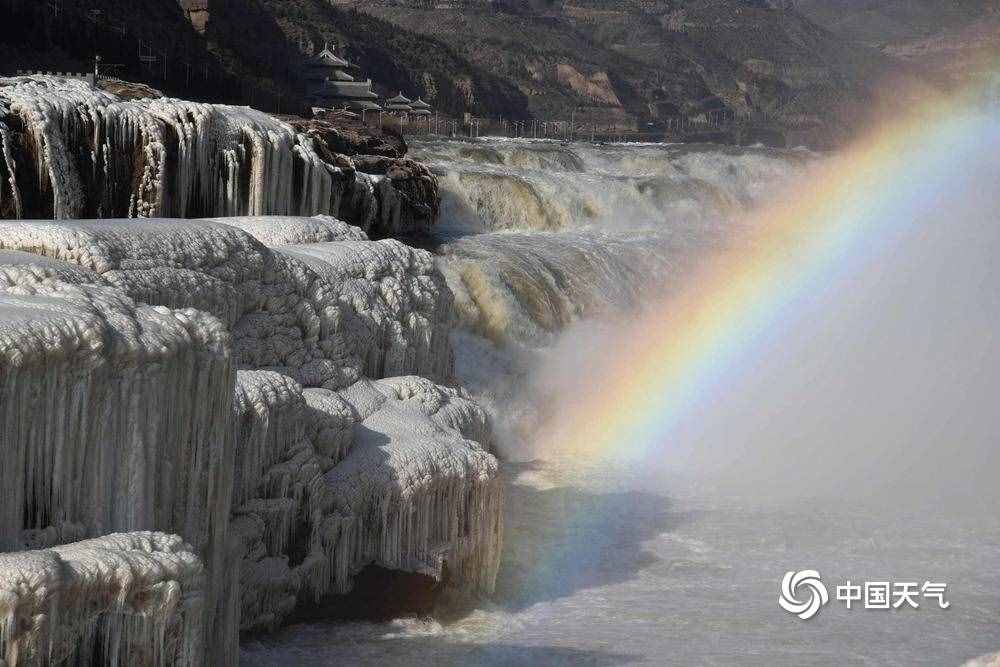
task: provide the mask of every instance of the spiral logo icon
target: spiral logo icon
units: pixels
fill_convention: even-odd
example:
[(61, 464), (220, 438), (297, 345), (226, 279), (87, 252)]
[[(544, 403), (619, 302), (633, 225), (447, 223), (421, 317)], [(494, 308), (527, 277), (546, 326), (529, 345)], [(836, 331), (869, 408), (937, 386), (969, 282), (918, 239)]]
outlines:
[[(787, 612), (797, 615), (801, 620), (807, 620), (816, 615), (819, 611), (829, 600), (829, 595), (826, 587), (821, 580), (820, 574), (814, 570), (803, 570), (798, 572), (790, 571), (785, 574), (782, 580), (778, 605)], [(802, 593), (802, 599), (798, 596)]]

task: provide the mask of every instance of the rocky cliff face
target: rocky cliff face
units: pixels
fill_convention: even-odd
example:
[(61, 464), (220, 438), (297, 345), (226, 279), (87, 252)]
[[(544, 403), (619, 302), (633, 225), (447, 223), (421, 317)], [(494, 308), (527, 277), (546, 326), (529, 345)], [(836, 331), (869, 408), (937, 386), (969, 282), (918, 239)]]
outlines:
[(815, 0), (784, 0), (787, 4), (838, 35), (875, 47), (887, 55), (940, 82), (962, 84), (992, 66), (993, 58), (1000, 40), (1000, 3), (996, 0), (965, 0), (959, 3), (940, 0), (874, 0), (842, 2), (836, 5)]
[[(151, 664), (232, 664), (239, 632), (274, 628), (299, 605), (349, 590), (356, 575), (369, 564), (441, 578), (447, 565), (451, 584), (477, 590), (492, 589), (500, 551), (502, 491), (486, 413), (460, 390), (435, 384), (452, 380), (452, 297), (430, 255), (393, 241), (369, 241), (361, 230), (328, 217), (277, 216), (198, 220), (11, 221), (0, 224), (0, 382), (8, 399), (0, 410), (0, 476), (10, 496), (0, 511), (0, 612), (0, 652), (9, 665), (44, 664), (47, 654), (95, 656), (94, 623), (114, 629), (122, 647), (108, 662), (128, 665), (136, 655)], [(180, 537), (134, 534), (152, 529)]]
[(205, 33), (211, 15), (209, 0), (178, 0), (179, 3), (195, 30), (200, 33)]
[[(881, 77), (895, 69), (895, 63), (883, 54), (825, 30), (798, 12), (760, 0), (675, 0), (671, 2), (600, 0), (568, 0), (560, 2), (475, 3), (416, 3), (405, 0), (356, 3), (358, 9), (426, 35), (449, 40), (463, 57), (512, 81), (527, 97), (532, 115), (546, 120), (569, 120), (572, 114), (579, 122), (650, 128), (680, 117), (694, 119), (713, 113), (756, 114), (778, 131), (805, 128), (817, 144), (846, 134), (871, 103), (872, 91)], [(733, 141), (720, 132), (712, 140)]]

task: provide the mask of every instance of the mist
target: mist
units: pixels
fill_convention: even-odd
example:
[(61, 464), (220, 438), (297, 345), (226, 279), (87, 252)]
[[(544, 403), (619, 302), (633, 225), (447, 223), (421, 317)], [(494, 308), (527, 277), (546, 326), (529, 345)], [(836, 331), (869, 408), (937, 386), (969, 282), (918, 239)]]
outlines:
[[(961, 182), (912, 219), (885, 226), (897, 231), (865, 240), (815, 289), (787, 308), (692, 407), (638, 467), (636, 474), (667, 488), (675, 478), (749, 499), (798, 503), (812, 499), (897, 509), (936, 507), (962, 511), (991, 507), (1000, 497), (1000, 343), (996, 328), (1000, 322), (1000, 194), (1000, 169), (993, 158), (997, 147), (989, 132), (992, 149), (976, 150), (977, 161), (965, 164)], [(582, 324), (569, 330), (530, 376), (528, 396), (557, 427), (561, 415), (577, 413), (570, 407), (602, 388), (602, 368), (614, 368), (614, 354), (628, 347), (631, 326), (620, 322), (613, 325)], [(551, 453), (531, 449), (518, 455), (545, 458)]]

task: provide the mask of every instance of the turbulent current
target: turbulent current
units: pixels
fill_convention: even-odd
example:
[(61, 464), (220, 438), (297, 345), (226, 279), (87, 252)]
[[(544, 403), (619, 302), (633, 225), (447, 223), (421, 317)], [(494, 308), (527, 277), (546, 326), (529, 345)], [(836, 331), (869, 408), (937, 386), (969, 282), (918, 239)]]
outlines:
[[(505, 541), (495, 595), (487, 599), (448, 599), (433, 616), (380, 623), (301, 624), (242, 643), (242, 663), (251, 665), (376, 664), (591, 664), (957, 664), (1000, 647), (1000, 519), (975, 482), (983, 471), (947, 481), (966, 496), (950, 504), (932, 470), (889, 448), (878, 453), (876, 418), (952, 410), (929, 425), (934, 438), (915, 427), (904, 447), (952, 447), (956, 436), (996, 444), (997, 423), (975, 421), (996, 409), (972, 395), (996, 397), (997, 346), (975, 342), (997, 323), (995, 253), (1000, 238), (973, 216), (945, 234), (935, 226), (870, 269), (859, 264), (856, 275), (762, 345), (729, 387), (690, 411), (665, 451), (655, 453), (639, 471), (595, 467), (541, 450), (533, 435), (569, 404), (582, 384), (602, 381), (589, 372), (593, 351), (631, 344), (620, 337), (621, 324), (682, 285), (704, 258), (735, 242), (744, 220), (824, 157), (802, 150), (650, 145), (583, 146), (544, 142), (483, 140), (418, 142), (412, 156), (429, 164), (442, 182), (442, 215), (436, 258), (454, 296), (462, 326), (453, 336), (457, 377), (490, 412), (497, 430), (508, 486)], [(778, 607), (779, 584), (787, 570), (819, 570), (833, 599), (843, 582), (947, 582), (949, 610), (923, 599), (921, 609), (874, 610), (833, 600), (818, 617), (803, 622)], [(959, 400), (940, 387), (966, 390)], [(907, 477), (911, 486), (888, 485)]]

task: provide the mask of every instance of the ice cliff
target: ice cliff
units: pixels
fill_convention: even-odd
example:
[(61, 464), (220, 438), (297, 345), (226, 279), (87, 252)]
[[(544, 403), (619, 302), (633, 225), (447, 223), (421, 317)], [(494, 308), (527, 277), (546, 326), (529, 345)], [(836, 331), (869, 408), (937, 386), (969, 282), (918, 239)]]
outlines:
[[(454, 585), (489, 591), (495, 578), (500, 549), (502, 492), (486, 414), (460, 390), (435, 384), (451, 382), (453, 298), (430, 255), (395, 241), (369, 241), (361, 231), (329, 217), (278, 216), (273, 218), (26, 221), (0, 222), (0, 377), (5, 399), (0, 409), (0, 475), (10, 501), (0, 507), (0, 647), (9, 664), (41, 664), (67, 656), (116, 664), (142, 662), (233, 664), (239, 632), (273, 628), (299, 604), (348, 591), (354, 576), (369, 564), (448, 578)], [(143, 530), (176, 535), (147, 537)]]
[(354, 158), (333, 152), (321, 135), (250, 108), (197, 103), (165, 98), (125, 100), (91, 87), (84, 81), (51, 76), (0, 78), (0, 218), (60, 218), (171, 217), (332, 214), (351, 222), (377, 238), (424, 231), (432, 223), (438, 200), (436, 183), (426, 170), (403, 169), (412, 162), (406, 160)]
[(116, 534), (42, 550), (0, 554), (0, 637), (5, 665), (42, 664), (77, 661), (87, 665), (94, 659), (111, 664), (200, 665), (205, 663), (205, 639), (202, 618), (204, 569), (193, 548), (175, 536), (147, 532)]

